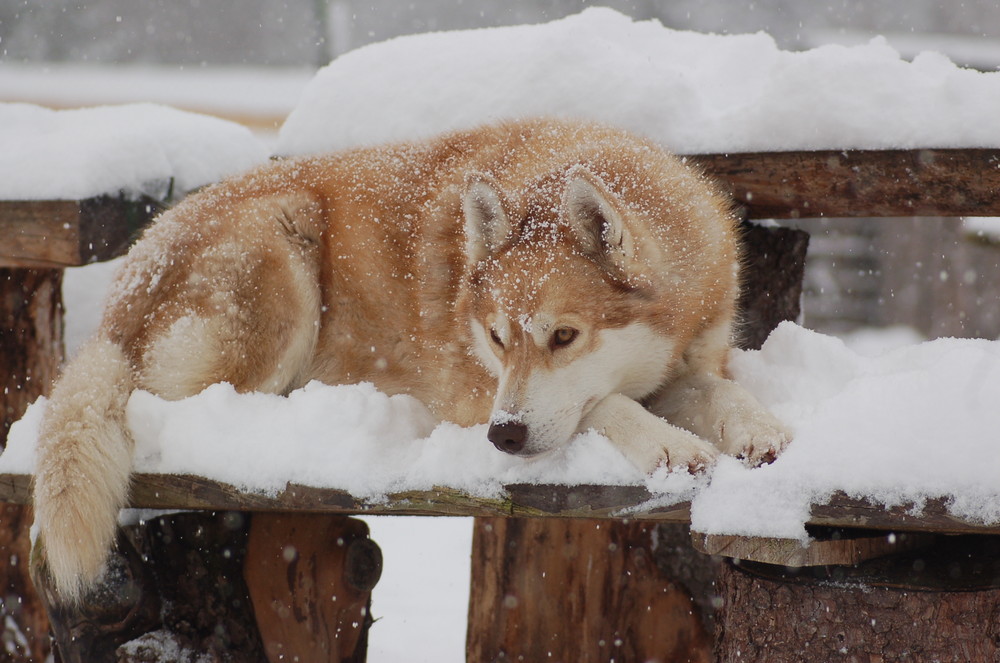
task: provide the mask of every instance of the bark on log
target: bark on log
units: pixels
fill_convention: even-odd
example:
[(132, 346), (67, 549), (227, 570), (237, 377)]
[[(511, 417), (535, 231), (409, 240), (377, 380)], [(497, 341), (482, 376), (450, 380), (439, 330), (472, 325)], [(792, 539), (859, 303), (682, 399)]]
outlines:
[(930, 661), (957, 663), (1000, 661), (1000, 588), (996, 587), (1000, 565), (996, 541), (984, 542), (982, 537), (961, 537), (967, 541), (944, 540), (942, 551), (922, 551), (850, 567), (825, 568), (826, 577), (811, 573), (800, 577), (767, 565), (725, 563), (719, 578), (722, 607), (718, 615), (719, 627), (716, 654), (718, 663), (788, 663), (836, 661), (847, 663)]
[(473, 599), (470, 603), (467, 660), (471, 663), (491, 663), (507, 661), (546, 661), (569, 663), (612, 661), (709, 662), (711, 643), (688, 593), (657, 569), (650, 551), (653, 526), (634, 522), (625, 524), (600, 521), (536, 519), (477, 519), (474, 530)]
[(772, 330), (783, 321), (797, 321), (801, 311), (800, 306), (809, 235), (801, 230), (786, 228), (770, 228), (744, 223), (741, 229), (741, 242), (743, 253), (742, 285), (738, 307), (740, 314), (738, 345), (744, 349), (759, 349)]
[(57, 601), (42, 568), (36, 568), (35, 578), (47, 600), (57, 646), (62, 663), (266, 663), (242, 569), (249, 525), (246, 514), (224, 512), (212, 514), (191, 512), (164, 516), (123, 529), (103, 583), (84, 598), (79, 606), (64, 606)]
[[(10, 426), (19, 419), (29, 404), (48, 391), (62, 358), (62, 339), (61, 270), (0, 269), (0, 448), (5, 444)], [(33, 518), (30, 506), (2, 504), (0, 510), (0, 616), (4, 623), (0, 646), (0, 662), (43, 661), (49, 652), (48, 622), (41, 599), (33, 588), (29, 578), (30, 541), (29, 530)]]

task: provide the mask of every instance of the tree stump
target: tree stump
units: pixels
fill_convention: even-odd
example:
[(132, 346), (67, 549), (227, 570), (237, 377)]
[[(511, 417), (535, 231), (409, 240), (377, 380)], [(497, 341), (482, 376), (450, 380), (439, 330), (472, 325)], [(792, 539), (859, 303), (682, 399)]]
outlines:
[(1000, 661), (1000, 543), (993, 537), (970, 536), (966, 537), (942, 537), (935, 546), (850, 567), (825, 567), (797, 572), (769, 565), (726, 562), (719, 577), (721, 604), (716, 652), (718, 663), (798, 663), (802, 661), (835, 661), (849, 663), (931, 661), (958, 663)]
[[(10, 426), (21, 417), (29, 404), (48, 391), (62, 360), (62, 316), (61, 293), (62, 271), (57, 269), (16, 269), (0, 268), (0, 447), (5, 444)], [(0, 645), (0, 661), (44, 661), (49, 651), (48, 623), (43, 606), (29, 579), (30, 540), (29, 531), (33, 518), (31, 507), (0, 503), (0, 615), (4, 622)]]

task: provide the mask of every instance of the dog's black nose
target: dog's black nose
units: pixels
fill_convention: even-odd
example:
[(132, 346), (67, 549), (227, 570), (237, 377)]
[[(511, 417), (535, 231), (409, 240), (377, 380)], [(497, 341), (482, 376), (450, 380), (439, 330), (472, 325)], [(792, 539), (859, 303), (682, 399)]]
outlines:
[(505, 423), (495, 423), (490, 426), (487, 436), (496, 448), (504, 452), (514, 454), (519, 452), (524, 448), (527, 438), (527, 426), (521, 423), (515, 422), (507, 422)]

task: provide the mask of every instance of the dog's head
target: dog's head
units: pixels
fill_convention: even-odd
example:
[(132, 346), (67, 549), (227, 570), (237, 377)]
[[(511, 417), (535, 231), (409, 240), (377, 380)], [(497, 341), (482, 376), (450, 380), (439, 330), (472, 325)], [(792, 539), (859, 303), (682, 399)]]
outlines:
[(468, 180), (463, 202), (465, 222), (468, 290), (464, 310), (470, 319), (474, 353), (498, 380), (488, 438), (501, 450), (518, 455), (535, 455), (564, 445), (579, 428), (590, 409), (609, 394), (620, 393), (637, 399), (647, 395), (664, 382), (676, 347), (664, 324), (662, 286), (651, 276), (661, 264), (657, 248), (643, 237), (635, 209), (630, 208), (595, 174), (581, 165), (548, 181), (507, 194), (490, 176), (475, 175)]

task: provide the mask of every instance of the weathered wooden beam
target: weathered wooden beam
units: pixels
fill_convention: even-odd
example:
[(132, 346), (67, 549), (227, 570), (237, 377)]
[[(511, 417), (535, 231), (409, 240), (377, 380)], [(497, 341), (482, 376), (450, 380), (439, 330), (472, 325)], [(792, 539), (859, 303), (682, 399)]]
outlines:
[(77, 266), (113, 258), (125, 252), (132, 237), (162, 209), (162, 205), (149, 198), (133, 200), (120, 196), (105, 195), (82, 200), (0, 201), (0, 267), (56, 267)]
[[(440, 487), (429, 490), (399, 492), (374, 500), (359, 499), (342, 490), (289, 484), (283, 491), (273, 495), (246, 491), (215, 480), (190, 475), (138, 474), (133, 483), (130, 506), (137, 508), (251, 511), (317, 512), (346, 514), (444, 516), (504, 516), (690, 522), (689, 502), (664, 504), (642, 486), (552, 485), (514, 484), (507, 486), (503, 496), (496, 498), (473, 497), (451, 488)], [(954, 534), (1000, 534), (1000, 524), (985, 524), (961, 520), (948, 513), (946, 498), (928, 500), (920, 509), (908, 503), (889, 508), (839, 493), (833, 495), (826, 503), (813, 505), (808, 525), (890, 531), (925, 531)], [(30, 504), (30, 474), (0, 474), (0, 502)]]
[(700, 155), (686, 157), (720, 182), (745, 209), (748, 218), (768, 219), (832, 217), (1000, 216), (1000, 149), (985, 149), (846, 150), (806, 151)]
[[(1000, 216), (1000, 149), (841, 150), (691, 155), (685, 158), (698, 165), (728, 189), (749, 218), (970, 216)], [(130, 200), (118, 195), (105, 195), (84, 200), (0, 201), (0, 266), (72, 266), (110, 258), (124, 251), (130, 237), (162, 208), (153, 199)]]

